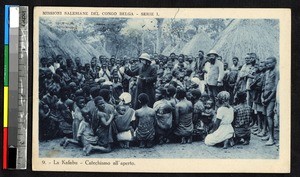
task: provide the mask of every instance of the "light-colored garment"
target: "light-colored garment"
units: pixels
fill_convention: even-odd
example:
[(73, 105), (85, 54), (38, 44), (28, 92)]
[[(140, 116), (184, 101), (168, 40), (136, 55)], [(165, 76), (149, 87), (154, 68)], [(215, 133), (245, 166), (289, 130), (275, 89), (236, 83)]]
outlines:
[(120, 141), (132, 141), (133, 139), (133, 132), (130, 130), (126, 130), (128, 131), (121, 132), (117, 134), (117, 140)]
[(132, 128), (130, 124), (130, 123), (136, 119), (135, 116), (135, 111), (131, 108), (128, 107), (126, 113), (122, 115), (118, 115), (116, 116), (114, 121), (116, 128), (117, 132), (118, 130), (117, 136), (117, 140), (120, 141), (130, 141), (134, 138), (133, 137), (131, 130)]
[(47, 68), (49, 68), (54, 75), (55, 73), (55, 69), (53, 65), (51, 65)]
[(211, 134), (208, 134), (205, 139), (205, 141), (204, 141), (206, 145), (214, 145), (218, 143), (220, 143), (232, 137), (234, 133), (234, 130), (231, 124), (234, 118), (234, 111), (232, 107), (229, 108), (225, 107), (220, 107), (217, 111), (217, 113), (216, 117), (221, 120), (220, 125), (216, 131)]
[(77, 134), (80, 123), (83, 119), (83, 118), (80, 108), (76, 106), (74, 113), (72, 110), (73, 124), (72, 122), (73, 138), (75, 140), (77, 140)]
[(218, 82), (222, 82), (224, 75), (224, 66), (222, 62), (216, 59), (215, 64), (211, 64), (210, 62), (207, 62), (204, 67), (204, 70), (207, 72), (205, 77), (207, 84), (212, 86), (216, 86)]
[(82, 144), (85, 146), (89, 144), (96, 145), (98, 140), (98, 139), (97, 135), (96, 137), (89, 123), (84, 121), (83, 119), (80, 123), (77, 135), (77, 138), (82, 137), (81, 140), (82, 140)]
[(54, 70), (58, 69), (59, 67), (60, 69), (60, 63), (56, 63), (56, 62), (52, 65), (54, 66)]
[(102, 77), (105, 78), (105, 81), (109, 81), (111, 76), (110, 73), (111, 72), (107, 69), (105, 69), (105, 70), (101, 68), (98, 74), (99, 74), (99, 77), (102, 78)]
[[(250, 64), (249, 65), (245, 64), (244, 64), (241, 69), (239, 73), (237, 81), (238, 80), (241, 80), (239, 79), (245, 77), (250, 74), (252, 75), (255, 71), (255, 67)], [(250, 83), (251, 83), (253, 79), (249, 78), (248, 77), (245, 84), (247, 85), (241, 86), (241, 90), (250, 90)]]

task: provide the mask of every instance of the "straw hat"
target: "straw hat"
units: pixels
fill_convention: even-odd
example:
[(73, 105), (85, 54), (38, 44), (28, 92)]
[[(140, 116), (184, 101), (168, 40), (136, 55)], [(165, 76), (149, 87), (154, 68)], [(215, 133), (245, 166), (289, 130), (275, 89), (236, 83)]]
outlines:
[(141, 54), (142, 55), (138, 58), (140, 59), (143, 59), (151, 62), (150, 55), (146, 53), (145, 53)]
[(208, 54), (206, 55), (208, 56), (212, 54), (216, 56), (219, 56), (217, 52), (214, 50), (210, 50)]

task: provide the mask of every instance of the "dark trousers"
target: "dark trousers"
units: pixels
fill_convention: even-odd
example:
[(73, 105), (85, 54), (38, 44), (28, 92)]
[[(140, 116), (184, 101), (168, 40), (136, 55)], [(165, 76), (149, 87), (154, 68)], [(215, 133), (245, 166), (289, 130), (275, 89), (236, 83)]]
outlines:
[(219, 92), (223, 90), (223, 86), (219, 86), (207, 85), (208, 89), (208, 93), (211, 98), (213, 99), (214, 105), (216, 105), (216, 98)]

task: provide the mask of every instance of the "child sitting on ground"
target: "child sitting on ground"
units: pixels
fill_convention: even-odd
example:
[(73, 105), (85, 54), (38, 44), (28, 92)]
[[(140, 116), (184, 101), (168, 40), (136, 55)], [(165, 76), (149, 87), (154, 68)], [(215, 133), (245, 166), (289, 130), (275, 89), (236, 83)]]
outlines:
[(238, 92), (237, 95), (236, 101), (238, 105), (234, 107), (234, 117), (233, 126), (235, 134), (234, 142), (237, 144), (242, 142), (243, 145), (248, 145), (250, 140), (251, 133), (250, 126), (252, 111), (251, 107), (246, 103), (246, 100), (247, 96), (246, 92)]
[(73, 139), (64, 139), (63, 147), (66, 148), (69, 143), (84, 147), (83, 148), (84, 154), (84, 155), (88, 156), (93, 149), (96, 150), (104, 151), (107, 149), (103, 147), (97, 145), (98, 141), (98, 137), (96, 136), (95, 135), (91, 127), (91, 119), (92, 117), (90, 112), (88, 108), (86, 108), (86, 107), (81, 110), (82, 112), (83, 119), (80, 123), (78, 131), (77, 136), (78, 141)]
[(193, 135), (198, 136), (200, 135), (200, 137), (203, 133), (204, 128), (202, 120), (202, 113), (204, 110), (204, 105), (202, 101), (201, 100), (201, 93), (199, 89), (194, 89), (191, 91), (193, 103), (193, 122), (194, 126)]
[(213, 120), (214, 116), (215, 112), (214, 114), (213, 104), (213, 100), (210, 99), (206, 101), (204, 105), (204, 111), (202, 113), (202, 117), (201, 122), (203, 123), (203, 127), (204, 131), (206, 134), (211, 133), (211, 131), (213, 127)]
[(72, 113), (73, 121), (72, 125), (73, 139), (76, 140), (77, 140), (77, 134), (80, 122), (83, 120), (83, 115), (82, 117), (81, 109), (83, 109), (85, 105), (85, 98), (83, 96), (79, 96), (76, 98), (76, 102), (74, 111)]

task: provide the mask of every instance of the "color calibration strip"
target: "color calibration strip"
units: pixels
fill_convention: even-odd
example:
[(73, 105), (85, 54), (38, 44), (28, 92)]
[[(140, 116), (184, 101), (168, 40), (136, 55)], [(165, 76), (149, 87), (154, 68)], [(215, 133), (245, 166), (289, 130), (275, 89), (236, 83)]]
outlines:
[(8, 168), (16, 168), (16, 162), (17, 142), (18, 130), (17, 126), (18, 122), (18, 70), (18, 64), (19, 56), (18, 58), (19, 49), (18, 51), (19, 41), (19, 6), (10, 6), (9, 17), (9, 85), (8, 89), (9, 95), (8, 109), (9, 107), (8, 118), (8, 148), (9, 146), (8, 153)]
[(5, 33), (4, 40), (4, 93), (3, 120), (3, 169), (7, 169), (8, 167), (8, 102), (9, 78), (9, 32), (9, 7), (7, 4), (5, 7), (5, 18), (4, 22), (5, 30), (4, 28)]
[(11, 5), (5, 5), (5, 17), (4, 24), (5, 28), (4, 47), (4, 85), (3, 130), (3, 169), (26, 169), (27, 163), (27, 140), (28, 98), (28, 55), (28, 7)]

